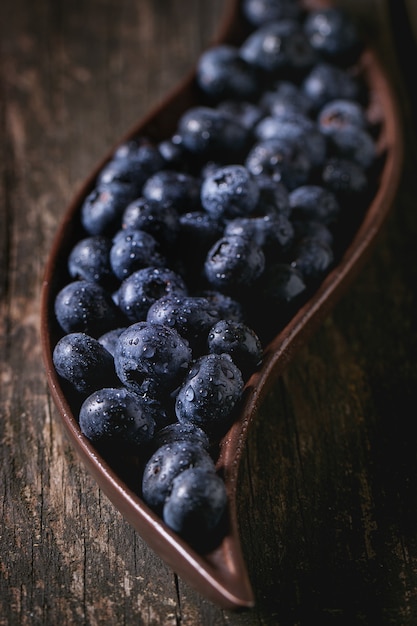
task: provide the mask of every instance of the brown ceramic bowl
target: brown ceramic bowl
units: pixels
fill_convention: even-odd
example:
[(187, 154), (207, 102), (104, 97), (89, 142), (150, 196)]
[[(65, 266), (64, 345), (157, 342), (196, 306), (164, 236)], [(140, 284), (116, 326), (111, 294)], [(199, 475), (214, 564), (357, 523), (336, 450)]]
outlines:
[[(200, 554), (193, 550), (161, 521), (126, 483), (123, 477), (123, 471), (109, 465), (97, 452), (90, 442), (81, 434), (70, 394), (64, 392), (62, 383), (53, 366), (52, 357), (53, 348), (62, 334), (54, 315), (54, 299), (67, 280), (67, 259), (70, 251), (81, 235), (79, 215), (81, 203), (94, 186), (96, 175), (113, 153), (115, 145), (92, 172), (68, 208), (50, 253), (43, 284), (41, 330), (44, 360), (49, 387), (68, 435), (79, 455), (104, 492), (122, 514), (156, 553), (182, 578), (210, 600), (225, 608), (251, 607), (254, 603), (254, 597), (240, 545), (239, 528), (236, 509), (236, 498), (239, 464), (245, 444), (248, 429), (263, 398), (273, 382), (281, 373), (298, 347), (304, 342), (344, 292), (364, 263), (391, 208), (400, 176), (402, 157), (402, 142), (399, 116), (394, 96), (384, 72), (373, 52), (367, 49), (360, 60), (360, 69), (367, 82), (371, 96), (373, 121), (380, 127), (378, 142), (379, 156), (382, 164), (376, 192), (353, 239), (338, 263), (317, 290), (266, 348), (262, 368), (248, 380), (238, 418), (221, 442), (218, 466), (224, 476), (229, 500), (229, 530), (221, 544), (210, 553)], [(122, 138), (118, 144), (135, 135), (144, 135), (156, 141), (169, 137), (175, 131), (178, 118), (189, 107), (199, 102), (191, 75), (159, 106)], [(245, 27), (239, 19), (238, 0), (233, 0), (229, 6), (229, 12), (217, 41), (240, 42), (245, 34)], [(308, 7), (322, 6), (324, 2), (308, 0)]]

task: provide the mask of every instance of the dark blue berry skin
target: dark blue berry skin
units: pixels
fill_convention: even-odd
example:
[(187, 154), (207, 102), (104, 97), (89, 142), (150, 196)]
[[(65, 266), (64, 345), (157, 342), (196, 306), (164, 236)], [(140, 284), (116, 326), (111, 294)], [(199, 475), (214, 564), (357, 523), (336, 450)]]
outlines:
[(242, 100), (223, 100), (217, 105), (217, 109), (237, 120), (242, 126), (252, 132), (253, 127), (258, 123), (265, 113), (262, 107), (253, 102)]
[(250, 131), (225, 112), (204, 106), (197, 106), (189, 109), (181, 116), (178, 125), (178, 132), (186, 149), (202, 162), (211, 160), (218, 161), (223, 164), (233, 162), (247, 149)]
[(297, 299), (299, 295), (305, 291), (306, 285), (299, 271), (287, 264), (283, 263), (278, 263), (269, 269), (267, 274), (265, 274), (263, 284), (263, 293), (264, 297), (272, 302), (281, 303), (290, 303)]
[(249, 377), (260, 364), (262, 360), (263, 351), (261, 342), (255, 331), (243, 323), (230, 320), (220, 320), (210, 330), (207, 343), (209, 353), (222, 354), (229, 354), (233, 361), (242, 373), (244, 381)]
[(210, 301), (217, 309), (220, 319), (227, 319), (244, 322), (244, 314), (242, 305), (240, 302), (225, 294), (215, 290), (203, 290), (200, 295), (201, 295)]
[(297, 245), (294, 252), (294, 257), (291, 266), (299, 270), (306, 282), (309, 283), (322, 279), (332, 266), (334, 259), (334, 255), (331, 247), (322, 241), (312, 238), (304, 238)]
[(242, 5), (242, 10), (243, 14), (251, 25), (258, 27), (271, 22), (283, 19), (298, 19), (301, 15), (301, 4), (292, 0), (243, 0)]
[(60, 377), (67, 381), (78, 392), (85, 395), (107, 384), (113, 384), (117, 381), (112, 355), (100, 344), (98, 340), (84, 333), (77, 332), (65, 335), (56, 343), (53, 353), (53, 362), (56, 370)]
[(267, 260), (271, 257), (282, 255), (289, 247), (293, 241), (294, 237), (294, 229), (290, 220), (283, 215), (277, 214), (259, 217), (249, 218), (237, 218), (229, 222), (226, 226), (224, 232), (225, 237), (234, 236), (248, 237), (262, 248)]
[(163, 170), (156, 173), (147, 180), (143, 188), (143, 197), (148, 200), (155, 201), (164, 204), (166, 203), (180, 213), (184, 213), (199, 208), (200, 187), (200, 183), (199, 179), (188, 173), (171, 170)]
[(243, 380), (242, 373), (227, 354), (207, 354), (196, 360), (186, 376), (176, 396), (175, 409), (178, 421), (182, 423), (191, 423), (200, 427), (212, 437), (220, 436), (225, 433), (233, 420), (233, 410), (240, 399), (243, 389)]
[(255, 214), (261, 216), (272, 215), (283, 215), (288, 218), (290, 216), (291, 210), (289, 202), (289, 194), (288, 190), (283, 183), (275, 181), (268, 175), (263, 175), (261, 174), (256, 177), (257, 184), (260, 189), (260, 194)]
[(356, 26), (344, 10), (339, 7), (326, 7), (310, 11), (307, 15), (304, 24), (304, 30), (313, 48), (325, 59), (342, 65), (351, 64), (356, 61), (363, 47), (362, 42), (359, 36)]
[(356, 101), (343, 99), (336, 99), (329, 102), (322, 107), (317, 116), (317, 120), (318, 126), (321, 132), (326, 135), (336, 130), (352, 126), (365, 130), (367, 129), (368, 124), (364, 107)]
[(142, 269), (149, 266), (158, 267), (164, 267), (166, 263), (165, 257), (161, 254), (159, 245), (152, 235), (143, 230), (121, 229), (116, 234), (113, 240), (110, 252), (110, 263), (113, 271), (119, 280), (123, 280), (138, 270)]
[(322, 62), (315, 65), (302, 82), (301, 87), (303, 91), (311, 101), (315, 111), (317, 112), (325, 105), (332, 100), (339, 99), (345, 99), (356, 100), (360, 99), (361, 93), (360, 87), (356, 79), (345, 69), (326, 62)]
[(219, 526), (223, 518), (227, 504), (227, 494), (225, 485), (221, 478), (213, 472), (208, 472), (199, 466), (183, 471), (174, 479), (170, 495), (167, 499), (163, 508), (163, 519), (167, 526), (176, 532), (192, 545), (205, 546), (214, 546), (212, 536)]
[(187, 441), (183, 440), (165, 444), (157, 449), (149, 459), (145, 466), (142, 479), (142, 493), (144, 501), (154, 510), (161, 512), (166, 500), (171, 493), (173, 482), (178, 475), (191, 467), (201, 467), (206, 473), (209, 472), (215, 473), (215, 466), (213, 460), (205, 448), (201, 445), (193, 441)]
[(254, 283), (264, 271), (265, 265), (265, 256), (262, 248), (249, 238), (235, 235), (229, 235), (222, 238), (215, 243), (209, 251), (204, 266), (205, 275), (212, 289), (218, 290), (233, 296)]
[(281, 182), (289, 190), (307, 183), (310, 177), (313, 167), (311, 160), (305, 150), (303, 143), (298, 140), (280, 137), (258, 142), (250, 149), (245, 161), (245, 165), (250, 172), (255, 176), (262, 175), (266, 175), (272, 178), (276, 182)]
[(326, 135), (329, 146), (329, 154), (341, 158), (351, 160), (357, 163), (362, 167), (366, 169), (370, 168), (376, 159), (376, 145), (374, 140), (370, 133), (366, 130), (352, 126), (345, 126), (347, 127), (332, 130), (328, 130)]
[(155, 430), (155, 421), (149, 413), (146, 403), (141, 397), (125, 388), (111, 388), (105, 387), (94, 392), (84, 400), (79, 413), (79, 421), (81, 432), (94, 444), (100, 446), (109, 444), (113, 447), (123, 444), (126, 450), (140, 448), (152, 438)]
[(197, 288), (201, 287), (201, 281), (204, 280), (203, 265), (208, 252), (212, 245), (222, 236), (223, 230), (223, 224), (218, 220), (210, 215), (205, 210), (186, 213), (180, 216), (180, 225), (175, 252), (172, 256), (172, 260), (177, 270), (185, 279), (190, 288), (196, 287)]
[(227, 99), (242, 100), (253, 100), (258, 94), (259, 88), (257, 74), (253, 67), (246, 62), (240, 55), (238, 48), (229, 44), (221, 44), (210, 48), (201, 54), (196, 69), (196, 81), (203, 93), (214, 103)]
[(113, 356), (114, 356), (116, 346), (117, 346), (119, 336), (127, 327), (118, 327), (120, 328), (115, 328), (105, 333), (98, 338), (99, 343)]
[(145, 143), (130, 151), (124, 156), (121, 150), (103, 167), (96, 180), (98, 185), (107, 185), (116, 182), (125, 184), (135, 190), (135, 196), (139, 196), (143, 186), (147, 178), (164, 167), (165, 163), (157, 147), (150, 144)]
[(311, 68), (316, 60), (316, 55), (299, 23), (295, 20), (286, 19), (265, 24), (250, 34), (240, 47), (240, 54), (245, 61), (264, 74), (269, 79), (278, 76), (282, 77), (298, 71), (306, 71)]
[(136, 271), (125, 279), (121, 284), (117, 293), (119, 307), (126, 317), (130, 322), (145, 321), (149, 307), (158, 299), (164, 296), (176, 293), (185, 295), (187, 292), (187, 288), (181, 276), (169, 268), (147, 267)]
[(220, 237), (223, 231), (223, 225), (214, 217), (205, 211), (201, 211), (189, 212), (180, 216), (180, 230), (178, 239), (179, 241), (178, 249), (181, 254), (184, 250), (184, 248), (193, 252), (186, 257), (192, 260), (205, 255), (210, 246)]
[(122, 217), (122, 227), (125, 229), (135, 229), (144, 231), (150, 234), (158, 241), (162, 249), (168, 249), (172, 247), (176, 241), (179, 230), (179, 215), (175, 208), (168, 204), (153, 200), (149, 200), (143, 197), (140, 197), (127, 205)]
[(259, 188), (253, 176), (243, 165), (236, 164), (232, 164), (217, 169), (203, 181), (201, 189), (201, 203), (204, 209), (212, 216), (217, 219), (225, 219), (249, 215), (254, 211), (258, 201), (260, 193)]
[(82, 203), (81, 210), (81, 221), (84, 228), (89, 235), (104, 235), (111, 236), (120, 225), (123, 212), (126, 207), (137, 195), (135, 189), (126, 184), (115, 182), (110, 184), (97, 187), (90, 192)]
[[(166, 389), (162, 386), (157, 378), (150, 377), (143, 380), (142, 384), (132, 386), (130, 390), (140, 396), (146, 408), (147, 413), (152, 417), (155, 422), (156, 428), (155, 432), (157, 432), (176, 420), (174, 409), (174, 404), (170, 390)], [(154, 436), (152, 439), (152, 447), (154, 444)], [(151, 444), (146, 447), (149, 449)]]
[(164, 160), (165, 165), (163, 169), (170, 169), (190, 172), (193, 168), (192, 163), (190, 158), (190, 154), (183, 144), (181, 136), (177, 134), (175, 134), (170, 137), (161, 141), (158, 145), (158, 148)]
[(357, 200), (364, 199), (369, 188), (368, 183), (368, 178), (365, 169), (356, 162), (346, 159), (333, 157), (328, 159), (323, 167), (322, 176), (322, 184), (336, 195), (336, 196), (343, 209), (353, 199)]
[(331, 229), (321, 222), (315, 220), (305, 219), (298, 220), (293, 220), (292, 224), (294, 228), (294, 236), (295, 240), (299, 241), (305, 237), (315, 239), (322, 242), (331, 248), (333, 247), (334, 241), (334, 237)]
[(75, 332), (84, 332), (92, 336), (97, 337), (120, 324), (123, 316), (110, 295), (104, 288), (93, 282), (82, 280), (77, 280), (68, 284), (60, 290), (55, 299), (55, 314), (58, 321), (63, 330), (68, 333)]
[(312, 220), (320, 222), (327, 225), (335, 222), (339, 215), (341, 207), (337, 198), (333, 192), (321, 185), (303, 185), (293, 190), (289, 196), (289, 200), (292, 212), (291, 215), (292, 220)]
[(150, 378), (158, 382), (162, 389), (166, 388), (172, 390), (178, 383), (187, 371), (192, 357), (191, 350), (187, 342), (175, 329), (159, 324), (153, 324), (145, 322), (138, 322), (128, 327), (119, 337), (114, 356), (116, 372), (121, 382), (129, 388), (140, 393), (143, 389), (142, 385), (144, 381)]
[(112, 243), (110, 238), (100, 235), (96, 235), (82, 239), (74, 246), (69, 255), (68, 260), (68, 267), (69, 273), (73, 279), (80, 279), (94, 282), (99, 284), (108, 289), (115, 289), (118, 283), (115, 279), (110, 262), (110, 251)]
[(292, 113), (296, 113), (304, 115), (308, 115), (312, 108), (312, 104), (309, 99), (299, 86), (290, 81), (279, 80), (273, 87), (264, 92), (260, 100), (260, 105), (267, 115), (277, 116), (288, 115)]
[(264, 141), (272, 138), (295, 140), (301, 143), (311, 162), (314, 167), (320, 167), (323, 163), (327, 154), (327, 144), (326, 139), (312, 120), (302, 113), (288, 112), (277, 116), (268, 116), (262, 119), (256, 127), (254, 133), (257, 141)]
[(182, 424), (176, 421), (175, 422), (167, 425), (156, 432), (152, 441), (152, 448), (155, 450), (167, 444), (179, 443), (184, 442), (189, 442), (201, 446), (208, 451), (210, 447), (210, 441), (208, 435), (200, 428), (192, 424)]
[(217, 310), (209, 300), (200, 296), (173, 296), (166, 296), (156, 301), (149, 309), (147, 316), (147, 322), (166, 325), (177, 330), (179, 334), (187, 340), (192, 350), (194, 357), (201, 354), (206, 347), (208, 331), (219, 319), (219, 315)]
[(136, 136), (121, 143), (115, 150), (113, 154), (113, 159), (129, 159), (138, 161), (142, 161), (145, 165), (147, 161), (153, 162), (154, 156), (158, 164), (160, 163), (160, 159), (156, 153), (153, 145), (146, 136)]

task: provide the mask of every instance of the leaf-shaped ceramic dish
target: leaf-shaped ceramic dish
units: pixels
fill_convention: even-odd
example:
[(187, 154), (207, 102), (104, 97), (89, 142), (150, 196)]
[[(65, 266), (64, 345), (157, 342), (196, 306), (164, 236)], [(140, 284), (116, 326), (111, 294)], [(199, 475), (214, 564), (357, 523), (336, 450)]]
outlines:
[[(92, 189), (97, 174), (113, 153), (114, 147), (92, 172), (68, 208), (48, 260), (43, 287), (41, 332), (48, 384), (68, 435), (85, 464), (114, 505), (156, 553), (182, 578), (210, 600), (225, 608), (251, 607), (255, 600), (241, 550), (236, 505), (238, 470), (249, 427), (265, 394), (286, 366), (296, 349), (303, 343), (345, 290), (364, 262), (391, 208), (401, 172), (402, 150), (401, 130), (395, 99), (385, 74), (373, 52), (366, 49), (361, 58), (360, 67), (369, 89), (373, 120), (379, 127), (378, 145), (379, 157), (382, 164), (376, 192), (353, 239), (340, 260), (314, 293), (279, 334), (267, 346), (262, 367), (247, 382), (238, 418), (221, 442), (218, 464), (226, 483), (229, 504), (228, 509), (229, 521), (228, 532), (219, 546), (208, 554), (199, 554), (168, 528), (154, 512), (150, 510), (132, 489), (128, 487), (120, 472), (106, 462), (97, 452), (91, 443), (81, 434), (70, 395), (65, 391), (53, 365), (52, 356), (54, 346), (62, 333), (54, 315), (54, 299), (67, 278), (67, 260), (69, 252), (80, 237), (80, 207), (83, 200)], [(147, 136), (156, 141), (169, 137), (174, 133), (180, 114), (199, 101), (192, 74), (154, 111), (121, 139), (121, 143), (134, 136)], [(240, 43), (245, 33), (243, 21), (239, 17), (239, 2), (233, 0), (218, 41)], [(308, 7), (323, 6), (323, 2), (310, 0)]]

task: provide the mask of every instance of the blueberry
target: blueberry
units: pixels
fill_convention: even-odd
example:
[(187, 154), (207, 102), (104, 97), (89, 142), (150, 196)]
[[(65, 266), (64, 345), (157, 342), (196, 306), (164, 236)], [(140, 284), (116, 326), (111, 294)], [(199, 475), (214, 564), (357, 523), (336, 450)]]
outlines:
[(116, 379), (112, 355), (100, 344), (98, 340), (84, 333), (74, 332), (63, 336), (56, 344), (53, 351), (53, 360), (54, 366), (59, 376), (69, 382), (74, 389), (83, 394), (90, 393), (104, 385), (114, 383)]
[(79, 421), (81, 432), (92, 442), (96, 445), (110, 444), (112, 447), (124, 443), (125, 449), (141, 447), (152, 438), (155, 428), (155, 421), (148, 411), (146, 403), (140, 396), (126, 389), (122, 388), (102, 388), (92, 393), (82, 404), (79, 415)]
[(361, 91), (358, 83), (354, 76), (345, 69), (326, 62), (320, 62), (315, 65), (308, 74), (303, 81), (301, 87), (303, 91), (310, 99), (316, 111), (318, 111), (326, 104), (330, 101), (336, 99), (343, 99), (358, 100), (361, 94)]
[(294, 237), (294, 229), (290, 220), (283, 215), (277, 214), (251, 218), (237, 218), (227, 223), (224, 232), (224, 237), (235, 236), (248, 237), (263, 249), (265, 256), (280, 254), (284, 252), (292, 242)]
[(159, 163), (158, 155), (155, 153), (154, 148), (146, 136), (135, 136), (123, 142), (116, 148), (112, 156), (115, 159), (120, 159), (143, 160), (146, 162), (147, 158), (146, 157), (150, 155), (154, 155)]
[(171, 248), (175, 242), (179, 231), (179, 216), (177, 210), (169, 204), (140, 197), (127, 205), (123, 213), (122, 220), (122, 227), (126, 229), (136, 229), (145, 231), (154, 237), (160, 244), (162, 248), (166, 247)]
[(225, 433), (233, 419), (233, 410), (241, 397), (243, 386), (243, 377), (239, 369), (233, 362), (228, 354), (207, 354), (196, 360), (186, 376), (180, 388), (176, 397), (175, 409), (178, 421), (182, 423), (191, 423), (200, 427), (212, 436), (217, 436)]
[(336, 220), (340, 212), (340, 204), (335, 194), (330, 190), (321, 185), (303, 185), (293, 190), (289, 196), (289, 200), (292, 212), (291, 214), (292, 220), (312, 220), (320, 222), (324, 224), (330, 224)]
[(181, 214), (199, 207), (200, 185), (199, 179), (190, 174), (173, 170), (163, 170), (156, 173), (147, 180), (143, 188), (142, 194), (145, 199), (165, 204), (165, 203), (174, 208)]
[(312, 219), (301, 219), (299, 220), (295, 219), (291, 222), (294, 228), (294, 238), (299, 241), (305, 237), (315, 239), (321, 241), (330, 247), (333, 247), (334, 241), (334, 237), (329, 227), (319, 221)]
[(260, 100), (260, 106), (269, 114), (273, 116), (278, 116), (287, 115), (290, 113), (297, 113), (307, 115), (311, 112), (312, 104), (306, 93), (305, 95), (298, 85), (288, 80), (279, 80), (273, 87), (264, 92)]
[(152, 378), (160, 384), (161, 388), (173, 389), (187, 372), (191, 359), (191, 350), (187, 342), (175, 329), (159, 324), (153, 324), (145, 322), (137, 322), (126, 329), (119, 337), (118, 343), (115, 349), (114, 360), (117, 374), (122, 383), (133, 390), (141, 392), (142, 384), (145, 380)]
[(223, 225), (215, 217), (203, 210), (201, 211), (189, 212), (180, 216), (180, 227), (178, 251), (182, 254), (190, 250), (190, 254), (185, 254), (191, 263), (200, 257), (204, 257), (210, 246), (221, 236), (223, 229)]
[(176, 260), (180, 265), (179, 271), (185, 278), (188, 285), (200, 285), (203, 278), (203, 265), (208, 252), (212, 245), (222, 236), (223, 230), (223, 226), (221, 222), (203, 210), (200, 211), (190, 212), (180, 216), (180, 228), (177, 240), (177, 244), (175, 252), (176, 256)]
[(110, 330), (105, 333), (98, 338), (99, 343), (113, 356), (114, 356), (115, 349), (118, 342), (119, 335), (127, 328), (125, 327), (119, 327)]
[(121, 229), (114, 236), (110, 253), (110, 263), (113, 271), (119, 280), (123, 280), (138, 270), (151, 266), (156, 267), (164, 267), (166, 261), (164, 257), (160, 252), (159, 245), (152, 235), (145, 231), (132, 229)]
[(150, 266), (136, 271), (121, 282), (118, 292), (118, 302), (120, 308), (128, 320), (132, 322), (141, 321), (145, 320), (149, 307), (158, 299), (166, 295), (177, 293), (183, 294), (187, 294), (187, 288), (181, 276), (169, 268), (154, 267)]
[(211, 545), (210, 537), (218, 528), (225, 512), (227, 504), (227, 495), (225, 485), (219, 476), (212, 472), (208, 472), (199, 466), (183, 471), (174, 479), (171, 492), (166, 501), (163, 510), (163, 520), (168, 526), (192, 544), (203, 545), (207, 543)]
[(230, 320), (220, 320), (210, 330), (207, 343), (209, 353), (222, 354), (229, 354), (233, 361), (242, 373), (245, 381), (261, 363), (263, 351), (261, 341), (253, 329), (243, 323)]
[(155, 450), (167, 444), (186, 442), (190, 442), (201, 446), (205, 449), (208, 450), (210, 446), (210, 441), (208, 435), (200, 428), (191, 423), (187, 424), (182, 424), (176, 421), (176, 422), (169, 424), (155, 433), (152, 443)]
[(344, 10), (339, 7), (326, 7), (312, 10), (308, 13), (304, 25), (304, 30), (313, 48), (319, 52), (322, 57), (333, 62), (343, 64), (353, 63), (357, 58), (363, 46), (356, 26), (350, 17)]
[(245, 127), (226, 113), (206, 106), (196, 106), (188, 109), (181, 117), (178, 124), (178, 133), (181, 135), (184, 147), (201, 160), (219, 159), (223, 164), (232, 161), (248, 147), (249, 131)]
[(94, 235), (80, 240), (75, 244), (68, 257), (68, 269), (72, 278), (90, 281), (100, 284), (106, 288), (114, 288), (117, 282), (114, 277), (110, 262), (110, 251), (112, 244), (111, 239), (102, 235)]
[(276, 305), (280, 306), (296, 302), (306, 289), (306, 284), (302, 275), (299, 270), (286, 263), (281, 262), (270, 265), (261, 282), (261, 295), (264, 300), (272, 305)]
[(330, 130), (330, 128), (326, 135), (330, 147), (329, 154), (336, 156), (336, 157), (354, 161), (367, 170), (373, 164), (376, 159), (376, 145), (373, 138), (367, 130), (356, 127), (352, 125)]
[(212, 47), (201, 54), (196, 69), (196, 80), (201, 90), (213, 102), (231, 98), (235, 100), (253, 100), (257, 95), (259, 90), (257, 75), (253, 67), (246, 62), (240, 55), (238, 48), (230, 44), (221, 44)]
[(57, 295), (54, 304), (56, 317), (60, 325), (65, 332), (84, 332), (93, 336), (97, 337), (120, 324), (122, 317), (120, 311), (112, 299), (111, 295), (102, 287), (95, 283), (83, 280), (77, 280), (68, 284), (61, 289)]
[(334, 256), (332, 248), (326, 243), (317, 239), (306, 237), (299, 242), (294, 252), (294, 259), (290, 265), (300, 271), (306, 282), (323, 278), (333, 264)]
[(264, 216), (267, 215), (283, 215), (288, 218), (290, 216), (291, 210), (289, 202), (289, 194), (288, 190), (282, 182), (278, 182), (274, 180), (269, 175), (259, 174), (256, 178), (260, 193), (258, 204), (256, 208), (256, 215)]
[(164, 505), (171, 492), (174, 480), (181, 473), (191, 467), (201, 467), (206, 473), (210, 472), (214, 474), (215, 470), (214, 461), (202, 445), (193, 441), (187, 441), (183, 440), (165, 444), (156, 450), (147, 462), (144, 469), (142, 480), (142, 494), (145, 501), (150, 507), (161, 512)]
[(284, 19), (264, 24), (249, 35), (240, 47), (240, 54), (245, 61), (269, 77), (282, 76), (285, 72), (310, 69), (316, 59), (315, 52), (300, 25), (296, 20)]
[(260, 121), (264, 114), (263, 108), (256, 103), (244, 100), (223, 100), (217, 105), (217, 109), (236, 119), (243, 127), (251, 131), (254, 126)]
[(164, 324), (178, 331), (179, 334), (187, 340), (195, 356), (205, 349), (208, 332), (214, 323), (220, 318), (217, 310), (209, 300), (200, 296), (178, 296), (172, 295), (166, 296), (156, 301), (149, 309), (147, 316), (147, 321), (151, 323)]
[(346, 127), (352, 126), (366, 130), (368, 125), (365, 110), (362, 104), (353, 100), (341, 99), (335, 99), (325, 104), (318, 113), (317, 117), (317, 121), (320, 131), (325, 135), (337, 129), (342, 129)]
[(309, 156), (306, 152), (302, 141), (300, 140), (280, 137), (282, 138), (273, 138), (258, 142), (250, 149), (245, 161), (245, 165), (250, 172), (255, 176), (262, 175), (266, 175), (272, 178), (276, 182), (281, 182), (290, 190), (309, 181), (313, 165)]
[(242, 289), (254, 284), (265, 269), (265, 256), (261, 247), (248, 237), (234, 235), (229, 235), (222, 238), (216, 242), (208, 252), (204, 267), (206, 277), (211, 287), (232, 295), (241, 292)]
[(217, 309), (220, 319), (228, 319), (238, 321), (243, 321), (244, 315), (242, 304), (240, 302), (225, 294), (215, 290), (203, 290), (200, 294), (211, 302)]
[(136, 197), (140, 195), (143, 185), (150, 176), (164, 167), (165, 163), (157, 147), (151, 144), (145, 143), (139, 145), (136, 149), (131, 149), (124, 155), (120, 149), (116, 154), (102, 169), (98, 174), (97, 181), (99, 185), (108, 184), (117, 182), (129, 185), (135, 192)]
[(115, 182), (111, 184), (99, 186), (95, 188), (87, 195), (82, 204), (81, 209), (81, 221), (84, 228), (88, 234), (95, 235), (111, 235), (120, 225), (123, 212), (126, 207), (137, 195), (134, 189), (127, 185)]
[(363, 167), (357, 163), (348, 159), (332, 157), (328, 159), (325, 164), (322, 171), (322, 180), (325, 187), (335, 194), (339, 202), (344, 206), (353, 199), (360, 199), (368, 190), (368, 177)]
[(274, 21), (288, 18), (297, 19), (301, 16), (301, 4), (292, 0), (243, 0), (242, 5), (242, 11), (247, 20), (254, 26), (260, 26)]
[(217, 169), (203, 181), (201, 189), (201, 202), (203, 207), (209, 214), (218, 219), (230, 218), (247, 215), (253, 212), (257, 204), (259, 197), (259, 188), (253, 176), (243, 165), (236, 164), (232, 164)]
[[(159, 432), (159, 430), (165, 428), (168, 424), (172, 424), (176, 420), (173, 401), (170, 390), (161, 385), (157, 377), (152, 377), (144, 378), (140, 385), (131, 385), (129, 389), (140, 396), (146, 408), (147, 413), (152, 417), (155, 422), (156, 428), (155, 432)], [(154, 437), (153, 437), (151, 447), (154, 446)], [(125, 387), (129, 388), (129, 384)]]
[(326, 157), (327, 149), (326, 139), (312, 120), (308, 118), (303, 114), (292, 112), (275, 116), (268, 116), (263, 118), (256, 127), (254, 131), (255, 136), (258, 141), (263, 141), (271, 139), (279, 138), (294, 140), (301, 143), (310, 160), (311, 164), (315, 167), (322, 165)]
[(184, 145), (181, 136), (177, 134), (175, 134), (159, 142), (158, 148), (164, 160), (165, 165), (163, 169), (173, 169), (175, 170), (179, 168), (183, 171), (189, 171), (192, 169), (192, 165), (189, 152)]

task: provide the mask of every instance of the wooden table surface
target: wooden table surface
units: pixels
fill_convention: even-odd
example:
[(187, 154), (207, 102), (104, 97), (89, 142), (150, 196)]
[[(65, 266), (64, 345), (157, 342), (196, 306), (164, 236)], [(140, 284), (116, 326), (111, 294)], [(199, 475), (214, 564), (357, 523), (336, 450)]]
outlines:
[(279, 626), (320, 624), (416, 626), (417, 620), (417, 319), (417, 137), (414, 116), (417, 104), (408, 88), (415, 82), (416, 53), (402, 0), (345, 0), (377, 46), (397, 91), (405, 133), (404, 171), (393, 210), (369, 262), (346, 296), (339, 303), (307, 345), (300, 350), (267, 399), (249, 438), (242, 468), (239, 508), (244, 551), (256, 598), (256, 608), (243, 612), (222, 611), (185, 584), (149, 549), (97, 487), (67, 441), (46, 385), (39, 337), (40, 293), (45, 263), (60, 220), (75, 191), (108, 149), (172, 87), (192, 66), (215, 32), (226, 3), (216, 0), (1, 0), (0, 7), (0, 466), (1, 509), (0, 544), (0, 625), (230, 625), (275, 624)]

